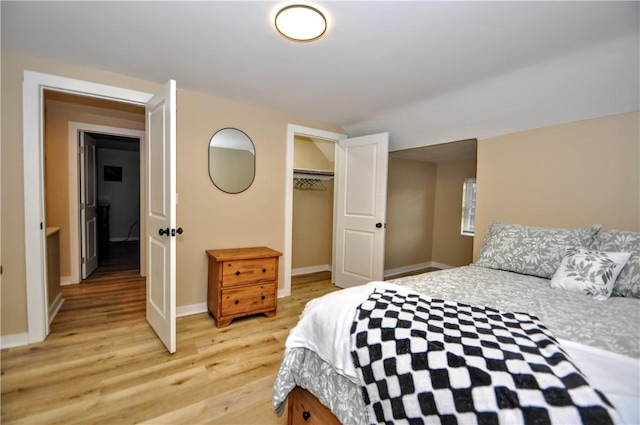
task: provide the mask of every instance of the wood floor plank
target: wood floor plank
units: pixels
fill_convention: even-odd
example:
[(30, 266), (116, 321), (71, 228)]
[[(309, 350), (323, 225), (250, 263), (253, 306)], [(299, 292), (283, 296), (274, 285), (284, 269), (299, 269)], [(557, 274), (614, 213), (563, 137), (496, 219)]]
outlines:
[(177, 353), (169, 354), (145, 320), (145, 279), (132, 272), (118, 271), (87, 283), (61, 287), (65, 302), (51, 326), (51, 333), (43, 343), (0, 350), (0, 423), (5, 424), (230, 424), (286, 424), (286, 417), (276, 418), (271, 406), (271, 389), (282, 358), (286, 338), (309, 300), (337, 290), (330, 282), (330, 273), (324, 272), (292, 278), (292, 296), (279, 299), (276, 316), (269, 318), (259, 315), (236, 319), (226, 328), (218, 329), (208, 313), (177, 318)]
[(218, 329), (208, 313), (177, 318), (177, 353), (169, 354), (145, 320), (145, 280), (131, 272), (120, 272), (85, 284), (63, 286), (64, 304), (51, 326), (51, 333), (43, 343), (1, 350), (1, 376), (0, 420), (4, 424), (74, 424), (183, 423), (196, 424), (229, 423), (284, 424), (286, 418), (276, 418), (271, 407), (271, 388), (281, 361), (286, 337), (308, 300), (336, 289), (330, 282), (328, 272), (293, 280), (294, 296), (278, 300), (278, 311), (275, 317), (269, 318), (259, 315), (234, 320), (228, 328)]
[(234, 390), (227, 392), (216, 398), (211, 400), (208, 406), (213, 419), (212, 423), (217, 424), (232, 424), (243, 423), (248, 418), (252, 418), (252, 423), (259, 424), (282, 424), (286, 423), (286, 417), (277, 418), (273, 413), (271, 401), (264, 396), (272, 391), (273, 381), (269, 375), (268, 377), (256, 380), (250, 384), (246, 384)]
[(208, 424), (212, 422), (211, 412), (208, 407), (209, 400), (203, 400), (198, 402), (194, 403), (159, 416), (148, 419), (140, 423), (142, 425), (164, 425), (187, 424)]

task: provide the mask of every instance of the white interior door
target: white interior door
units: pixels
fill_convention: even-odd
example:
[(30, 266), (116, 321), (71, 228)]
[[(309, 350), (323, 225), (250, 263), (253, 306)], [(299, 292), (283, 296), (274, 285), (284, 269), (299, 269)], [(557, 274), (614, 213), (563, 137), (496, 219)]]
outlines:
[(336, 223), (334, 229), (334, 267), (333, 280), (336, 285), (344, 288), (363, 284), (376, 280), (383, 280), (384, 266), (384, 253), (386, 218), (387, 172), (388, 162), (388, 133), (372, 135), (341, 140), (338, 146), (337, 171), (335, 184), (336, 196)]
[(80, 194), (81, 240), (81, 263), (82, 279), (88, 278), (90, 274), (94, 272), (98, 266), (97, 243), (97, 175), (96, 140), (88, 134), (84, 132), (79, 132), (80, 154), (80, 183), (81, 187)]
[(154, 96), (146, 105), (146, 135), (147, 139), (146, 162), (146, 180), (147, 184), (146, 211), (147, 268), (146, 315), (148, 321), (170, 353), (176, 352), (176, 239), (171, 234), (175, 228), (176, 212), (176, 84), (174, 80), (169, 80), (160, 93)]

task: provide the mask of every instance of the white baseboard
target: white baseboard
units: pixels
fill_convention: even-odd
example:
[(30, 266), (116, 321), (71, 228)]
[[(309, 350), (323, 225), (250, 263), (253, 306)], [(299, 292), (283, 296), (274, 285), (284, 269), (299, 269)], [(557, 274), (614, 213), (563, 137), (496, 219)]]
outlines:
[(205, 313), (208, 311), (207, 304), (205, 303), (198, 303), (200, 304), (195, 304), (183, 306), (178, 306), (176, 309), (176, 316), (179, 317), (187, 316), (196, 314)]
[(72, 276), (61, 276), (60, 279), (60, 285), (68, 285), (77, 284), (80, 282), (76, 282), (75, 279), (72, 278)]
[(441, 263), (435, 262), (431, 262), (431, 267), (437, 268), (442, 270), (454, 268), (457, 266), (452, 266)]
[(3, 349), (21, 346), (28, 345), (28, 333), (23, 333), (21, 334), (16, 334), (0, 336), (0, 348)]
[(291, 276), (296, 276), (314, 273), (325, 271), (332, 271), (331, 265), (325, 264), (326, 265), (321, 265), (301, 268), (293, 269), (291, 271)]
[(291, 295), (291, 290), (287, 291), (284, 290), (279, 288), (277, 294), (277, 299), (287, 297)]
[[(387, 277), (410, 272), (431, 267), (441, 269), (448, 269), (456, 267), (432, 261), (392, 269), (384, 270), (384, 277)], [(291, 276), (296, 276), (308, 274), (325, 271), (332, 271), (331, 265), (322, 265), (293, 269), (291, 271)]]
[(430, 262), (421, 263), (392, 269), (384, 270), (384, 278), (397, 275), (427, 268), (449, 269), (455, 267), (439, 263), (430, 261)]
[(49, 308), (49, 314), (48, 320), (50, 325), (56, 316), (64, 302), (64, 298), (63, 298), (61, 293), (59, 293), (53, 303)]

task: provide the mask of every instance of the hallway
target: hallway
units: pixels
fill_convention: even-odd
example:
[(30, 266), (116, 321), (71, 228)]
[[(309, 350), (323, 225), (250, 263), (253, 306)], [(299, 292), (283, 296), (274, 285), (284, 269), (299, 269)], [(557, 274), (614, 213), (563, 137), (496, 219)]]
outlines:
[(98, 268), (83, 282), (88, 283), (114, 275), (120, 275), (124, 272), (128, 275), (140, 275), (140, 246), (139, 241), (128, 241), (124, 242), (110, 242), (106, 255), (99, 259)]

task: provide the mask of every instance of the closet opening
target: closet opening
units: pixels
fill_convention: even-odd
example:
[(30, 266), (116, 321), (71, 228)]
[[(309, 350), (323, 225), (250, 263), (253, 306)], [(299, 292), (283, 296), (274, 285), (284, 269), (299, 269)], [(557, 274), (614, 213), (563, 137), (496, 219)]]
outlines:
[[(291, 283), (292, 271), (299, 275), (329, 270), (333, 279), (334, 254), (333, 241), (333, 225), (335, 221), (334, 205), (336, 202), (333, 188), (334, 180), (330, 177), (336, 177), (336, 165), (339, 141), (348, 137), (346, 135), (293, 124), (287, 126), (285, 177), (285, 227), (284, 254), (282, 260), (283, 287), (278, 289), (278, 297), (286, 297), (291, 295)], [(315, 204), (322, 205), (322, 218), (318, 218), (319, 224), (314, 224), (313, 215), (305, 214), (309, 207)], [(303, 238), (317, 236), (322, 242), (322, 248), (316, 252), (309, 253), (314, 249), (309, 241)], [(294, 195), (297, 199), (296, 220), (296, 245), (295, 254), (293, 249), (294, 229), (293, 218), (294, 214)], [(295, 184), (309, 186), (326, 187), (327, 190), (312, 190), (294, 189)], [(305, 199), (311, 199), (311, 203), (305, 203)], [(312, 179), (307, 181), (299, 180), (305, 178)], [(323, 229), (319, 232), (315, 227)], [(294, 169), (298, 174), (294, 176)], [(328, 210), (329, 217), (325, 216)], [(293, 260), (295, 256), (295, 267)]]
[(325, 271), (331, 272), (333, 244), (334, 176), (335, 164), (335, 142), (296, 134), (294, 138), (294, 153), (292, 235), (291, 275), (295, 276)]

